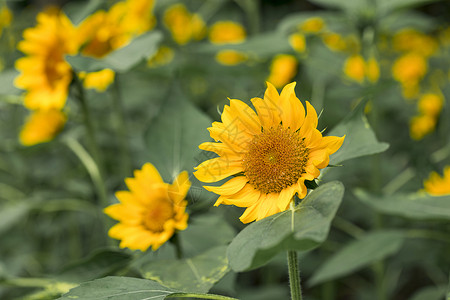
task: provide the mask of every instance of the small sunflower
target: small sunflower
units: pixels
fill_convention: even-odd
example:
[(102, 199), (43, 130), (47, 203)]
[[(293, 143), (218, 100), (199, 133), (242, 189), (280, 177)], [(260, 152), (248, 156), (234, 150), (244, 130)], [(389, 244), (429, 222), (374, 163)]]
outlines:
[(61, 111), (57, 110), (45, 110), (41, 111), (34, 111), (28, 118), (20, 133), (19, 138), (21, 143), (25, 146), (30, 146), (42, 143), (51, 141), (62, 129), (66, 123), (67, 119), (66, 115)]
[(188, 215), (185, 211), (187, 203), (185, 197), (191, 185), (186, 171), (181, 172), (175, 180), (173, 184), (164, 183), (157, 169), (151, 163), (146, 163), (141, 170), (135, 170), (134, 177), (125, 179), (126, 184), (130, 191), (117, 191), (115, 196), (119, 199), (120, 203), (111, 205), (104, 209), (105, 213), (112, 218), (120, 222), (113, 226), (109, 231), (109, 236), (113, 238), (121, 240), (120, 247), (135, 250), (145, 251), (151, 246), (153, 250), (156, 250), (163, 244), (172, 237), (176, 230), (184, 230), (187, 226)]
[(206, 189), (220, 195), (214, 206), (222, 204), (247, 207), (240, 219), (243, 223), (259, 220), (287, 209), (294, 195), (298, 194), (298, 198), (305, 198), (307, 191), (304, 180), (313, 180), (320, 175), (319, 169), (325, 168), (329, 162), (329, 155), (337, 151), (344, 141), (344, 137), (323, 136), (316, 128), (318, 123), (317, 113), (310, 103), (306, 102), (307, 112), (305, 116), (305, 108), (295, 94), (295, 82), (285, 86), (280, 95), (271, 83), (267, 83), (267, 89), (263, 99), (254, 97), (251, 101), (257, 112), (240, 100), (230, 99), (230, 106), (225, 106), (221, 117), (222, 122), (214, 122), (208, 130), (215, 141), (202, 143), (198, 148), (214, 152), (220, 156), (197, 165), (194, 175), (201, 181), (209, 183), (216, 182), (231, 176), (233, 177), (221, 186), (205, 186)]
[(427, 180), (424, 181), (424, 183), (425, 191), (432, 195), (438, 196), (443, 195), (450, 195), (450, 166), (446, 166), (444, 170), (444, 173), (442, 177), (437, 173), (436, 172), (432, 172)]

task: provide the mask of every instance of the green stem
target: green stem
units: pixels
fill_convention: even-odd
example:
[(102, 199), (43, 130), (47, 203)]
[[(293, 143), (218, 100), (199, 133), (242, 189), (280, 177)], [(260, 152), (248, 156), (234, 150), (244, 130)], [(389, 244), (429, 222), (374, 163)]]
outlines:
[(176, 294), (171, 294), (165, 297), (168, 298), (176, 298), (174, 297), (182, 298), (191, 298), (204, 299), (223, 300), (237, 300), (239, 299), (220, 295), (212, 294), (206, 294), (188, 293), (174, 293)]
[(291, 299), (294, 300), (302, 300), (302, 296), (301, 285), (299, 269), (298, 264), (297, 252), (289, 249), (287, 253), (288, 261), (289, 279), (290, 283)]
[(124, 112), (123, 105), (122, 105), (119, 81), (119, 77), (116, 73), (115, 80), (113, 86), (114, 87), (112, 96), (113, 100), (113, 107), (116, 117), (116, 126), (117, 134), (119, 141), (119, 145), (121, 156), (121, 161), (123, 173), (124, 177), (129, 176), (131, 171), (131, 164), (129, 155), (129, 151), (127, 137), (127, 131)]
[(92, 116), (88, 105), (86, 99), (83, 87), (80, 80), (74, 71), (74, 82), (78, 92), (78, 98), (84, 117), (84, 121), (88, 138), (88, 144), (94, 160), (98, 166), (101, 173), (100, 155), (100, 151), (97, 142), (94, 125), (92, 120)]
[(181, 248), (180, 240), (178, 234), (179, 233), (175, 233), (171, 240), (171, 241), (175, 247), (177, 259), (182, 259), (183, 257), (182, 246)]

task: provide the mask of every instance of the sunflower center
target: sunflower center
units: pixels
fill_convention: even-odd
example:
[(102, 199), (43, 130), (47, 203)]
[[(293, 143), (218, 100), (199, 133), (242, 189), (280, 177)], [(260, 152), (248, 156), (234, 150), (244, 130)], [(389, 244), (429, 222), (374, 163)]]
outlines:
[(297, 182), (300, 177), (305, 171), (306, 164), (308, 159), (309, 151), (305, 145), (304, 138), (301, 138), (298, 132), (293, 132), (289, 129), (285, 129), (280, 124), (278, 127), (269, 129), (254, 137), (250, 143), (248, 152), (244, 155), (243, 164), (244, 168), (244, 172), (250, 183), (257, 189), (264, 193), (279, 192), (285, 188)]
[(156, 232), (160, 232), (164, 231), (164, 226), (165, 222), (173, 217), (174, 213), (172, 204), (169, 199), (162, 199), (153, 202), (148, 208), (148, 210), (144, 219), (144, 223), (145, 227), (151, 231)]

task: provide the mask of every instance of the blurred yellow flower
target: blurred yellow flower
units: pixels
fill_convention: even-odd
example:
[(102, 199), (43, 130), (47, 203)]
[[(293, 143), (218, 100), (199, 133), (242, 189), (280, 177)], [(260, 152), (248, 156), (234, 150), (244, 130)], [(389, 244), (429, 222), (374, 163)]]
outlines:
[(83, 80), (83, 86), (88, 89), (94, 89), (99, 92), (103, 92), (104, 91), (108, 88), (110, 84), (114, 82), (115, 74), (114, 70), (108, 69), (104, 69), (99, 71), (86, 73), (87, 72), (81, 72), (78, 74), (79, 78)]
[(424, 185), (425, 191), (434, 196), (449, 195), (450, 193), (450, 166), (446, 166), (444, 169), (444, 173), (442, 178), (441, 178), (437, 172), (432, 172), (427, 180), (424, 181)]
[(206, 34), (206, 26), (202, 18), (197, 14), (191, 14), (187, 9), (185, 5), (180, 3), (170, 6), (164, 13), (163, 21), (165, 25), (170, 31), (172, 35), (173, 40), (179, 44), (183, 45), (187, 43), (192, 39), (197, 40), (201, 40)]
[(444, 102), (444, 101), (443, 97), (439, 94), (432, 93), (429, 93), (422, 95), (419, 100), (418, 105), (419, 110), (422, 114), (432, 116), (438, 116), (442, 109)]
[(340, 35), (336, 33), (330, 32), (328, 33), (324, 33), (321, 37), (323, 42), (330, 50), (335, 51), (344, 51), (347, 47), (345, 39)]
[(297, 74), (298, 62), (295, 56), (286, 54), (279, 54), (273, 59), (270, 68), (270, 74), (267, 81), (272, 83), (276, 88), (281, 88), (291, 81), (295, 76)]
[(302, 53), (306, 50), (306, 42), (305, 37), (303, 34), (297, 33), (295, 33), (289, 36), (289, 42), (292, 48), (296, 51)]
[(156, 67), (165, 65), (170, 63), (173, 59), (175, 55), (174, 51), (172, 48), (165, 46), (161, 46), (156, 53), (156, 54), (149, 58), (147, 62), (147, 66), (152, 67)]
[(59, 110), (54, 109), (50, 110), (40, 111), (42, 110), (35, 111), (29, 116), (25, 124), (21, 130), (19, 137), (20, 142), (25, 146), (29, 146), (50, 141), (60, 132), (64, 125), (67, 119), (65, 114)]
[(431, 55), (435, 53), (438, 48), (438, 44), (435, 38), (431, 36), (429, 36), (414, 29), (404, 29), (395, 34), (393, 38), (393, 47), (396, 51), (407, 52), (413, 52), (426, 57)]
[(365, 71), (365, 63), (364, 58), (360, 55), (353, 55), (349, 57), (345, 60), (344, 67), (344, 74), (349, 78), (361, 83), (364, 81)]
[(393, 78), (398, 81), (404, 84), (409, 85), (413, 85), (418, 83), (423, 77), (427, 71), (427, 61), (423, 56), (416, 53), (408, 53), (399, 57), (394, 63), (392, 67)]
[(308, 19), (302, 23), (300, 24), (299, 29), (304, 32), (307, 33), (317, 33), (321, 31), (325, 26), (325, 23), (323, 19), (318, 17), (314, 17)]
[(408, 82), (404, 83), (401, 83), (401, 87), (402, 95), (405, 99), (410, 100), (411, 100), (415, 98), (419, 95), (420, 90), (420, 86), (418, 82)]
[(244, 28), (241, 24), (230, 21), (219, 21), (211, 26), (209, 33), (209, 39), (211, 43), (216, 44), (235, 44), (240, 43), (244, 41), (246, 37), (246, 32)]
[(12, 13), (6, 5), (3, 5), (0, 9), (0, 37), (2, 36), (3, 28), (9, 27), (12, 21), (13, 17)]
[(248, 57), (245, 53), (234, 50), (222, 50), (217, 53), (215, 57), (217, 61), (221, 64), (229, 66), (231, 66), (239, 64), (247, 60), (249, 58)]
[(433, 116), (425, 115), (420, 115), (412, 118), (410, 122), (410, 136), (415, 140), (420, 140), (426, 135), (432, 132), (434, 129), (436, 125), (436, 120)]
[(75, 33), (75, 29), (69, 19), (62, 12), (52, 9), (37, 14), (37, 25), (33, 28), (28, 28), (23, 32), (24, 40), (18, 44), (18, 49), (28, 56), (21, 58), (16, 61), (15, 66), (22, 73), (15, 79), (15, 85), (27, 91), (25, 95), (24, 104), (27, 108), (34, 110), (62, 109), (64, 107), (68, 93), (68, 87), (72, 79), (72, 71), (70, 66), (64, 59), (64, 55), (69, 54), (76, 54), (78, 45)]
[(376, 59), (372, 55), (366, 63), (365, 66), (365, 72), (366, 76), (370, 82), (374, 83), (377, 82), (380, 76), (380, 72), (379, 65)]
[(202, 182), (211, 183), (229, 178), (222, 186), (205, 186), (206, 189), (220, 195), (215, 205), (233, 205), (247, 208), (240, 218), (243, 224), (262, 219), (288, 209), (295, 194), (304, 199), (308, 191), (304, 180), (313, 180), (320, 175), (319, 169), (325, 168), (329, 162), (329, 156), (338, 150), (344, 141), (344, 137), (324, 136), (316, 129), (318, 122), (317, 113), (310, 103), (306, 102), (306, 117), (305, 108), (295, 94), (295, 82), (285, 86), (280, 95), (272, 84), (268, 83), (264, 98), (255, 98), (251, 100), (256, 112), (242, 101), (230, 98), (230, 105), (225, 105), (220, 122), (213, 122), (209, 129), (211, 137), (217, 142), (206, 142), (199, 145), (200, 149), (217, 153), (219, 157), (208, 160), (195, 167), (194, 175)]
[[(121, 25), (124, 26), (124, 30), (134, 35), (138, 35), (148, 31), (154, 27), (156, 20), (153, 14), (154, 0), (128, 0), (124, 2), (126, 6), (124, 9), (125, 13), (123, 17), (120, 21)], [(117, 9), (122, 9), (119, 5)]]
[(141, 170), (134, 170), (134, 178), (126, 178), (125, 182), (130, 191), (120, 191), (116, 192), (116, 196), (120, 203), (114, 204), (109, 206), (104, 209), (105, 213), (112, 218), (120, 222), (113, 226), (108, 233), (110, 237), (121, 240), (120, 247), (135, 250), (145, 251), (151, 246), (152, 250), (156, 250), (163, 244), (170, 239), (177, 230), (183, 230), (187, 228), (188, 215), (185, 211), (187, 203), (185, 198), (191, 185), (186, 171), (181, 172), (175, 180), (173, 184), (164, 183), (157, 169), (151, 163), (145, 163)]

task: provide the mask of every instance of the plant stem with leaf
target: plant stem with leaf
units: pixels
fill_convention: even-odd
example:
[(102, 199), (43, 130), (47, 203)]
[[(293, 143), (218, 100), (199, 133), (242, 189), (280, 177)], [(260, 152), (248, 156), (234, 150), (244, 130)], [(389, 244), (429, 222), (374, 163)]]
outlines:
[(297, 252), (293, 250), (288, 250), (287, 255), (288, 260), (289, 278), (290, 285), (291, 299), (294, 300), (302, 300), (302, 297), (301, 284), (299, 271), (298, 262)]

